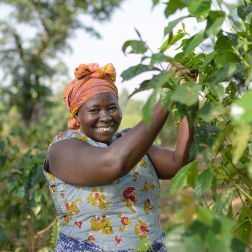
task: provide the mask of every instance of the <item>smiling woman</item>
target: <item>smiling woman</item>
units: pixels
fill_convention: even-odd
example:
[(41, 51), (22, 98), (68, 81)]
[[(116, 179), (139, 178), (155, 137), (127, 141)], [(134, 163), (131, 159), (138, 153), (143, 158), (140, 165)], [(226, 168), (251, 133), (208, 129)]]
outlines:
[(60, 232), (55, 251), (79, 252), (84, 251), (133, 251), (138, 250), (163, 252), (167, 250), (161, 240), (164, 238), (159, 222), (158, 208), (159, 202), (159, 179), (169, 179), (187, 162), (189, 146), (192, 134), (185, 117), (180, 123), (176, 150), (172, 151), (165, 148), (159, 148), (152, 145), (168, 116), (168, 112), (158, 102), (153, 112), (152, 120), (148, 126), (141, 121), (133, 128), (127, 131), (117, 132), (120, 124), (122, 115), (118, 102), (118, 93), (115, 84), (116, 73), (112, 63), (100, 68), (98, 64), (81, 64), (75, 71), (75, 79), (68, 84), (64, 91), (65, 104), (71, 115), (68, 121), (69, 130), (61, 133), (56, 136), (49, 147), (44, 167), (44, 173), (49, 183), (49, 187), (59, 216)]
[(80, 130), (93, 139), (97, 141), (107, 143), (109, 144), (112, 138), (117, 131), (120, 125), (122, 115), (117, 99), (114, 94), (110, 93), (101, 93), (96, 95), (91, 99), (86, 101), (79, 109), (78, 114), (77, 120), (79, 121), (80, 125)]

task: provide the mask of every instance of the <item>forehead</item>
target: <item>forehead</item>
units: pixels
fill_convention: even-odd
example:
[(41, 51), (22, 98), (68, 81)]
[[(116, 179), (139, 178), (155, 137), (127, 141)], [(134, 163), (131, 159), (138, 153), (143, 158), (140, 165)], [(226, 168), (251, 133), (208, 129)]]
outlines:
[(118, 102), (117, 98), (113, 93), (105, 92), (106, 93), (101, 93), (97, 94), (91, 98), (86, 101), (82, 106), (86, 107), (95, 106), (107, 106), (113, 103), (114, 104), (118, 104)]

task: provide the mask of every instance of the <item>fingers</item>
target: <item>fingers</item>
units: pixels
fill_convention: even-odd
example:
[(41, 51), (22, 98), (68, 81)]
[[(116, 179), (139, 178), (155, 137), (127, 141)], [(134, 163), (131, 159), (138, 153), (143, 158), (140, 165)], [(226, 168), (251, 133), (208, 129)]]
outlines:
[(200, 72), (196, 69), (194, 69), (190, 70), (185, 67), (181, 64), (179, 63), (173, 64), (169, 63), (166, 69), (172, 72), (173, 72), (175, 77), (181, 77), (179, 76), (187, 75), (188, 76), (194, 80), (196, 80), (199, 73)]

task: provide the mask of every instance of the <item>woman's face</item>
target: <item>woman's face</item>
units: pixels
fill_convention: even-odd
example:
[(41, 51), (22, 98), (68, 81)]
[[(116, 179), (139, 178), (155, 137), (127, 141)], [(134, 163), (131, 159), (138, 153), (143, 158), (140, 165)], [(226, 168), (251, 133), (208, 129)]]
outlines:
[(88, 137), (100, 142), (109, 143), (112, 139), (113, 136), (119, 128), (122, 116), (122, 115), (117, 99), (115, 95), (111, 93), (100, 93), (91, 98), (82, 104), (78, 112), (78, 116), (80, 124), (80, 130)]

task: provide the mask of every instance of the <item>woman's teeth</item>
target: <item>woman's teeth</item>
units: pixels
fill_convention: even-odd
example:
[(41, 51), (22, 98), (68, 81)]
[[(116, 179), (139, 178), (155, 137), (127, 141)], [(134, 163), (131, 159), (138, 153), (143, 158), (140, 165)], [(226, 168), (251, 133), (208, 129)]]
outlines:
[(112, 127), (108, 127), (106, 128), (97, 128), (98, 131), (105, 132), (110, 132), (112, 129)]

